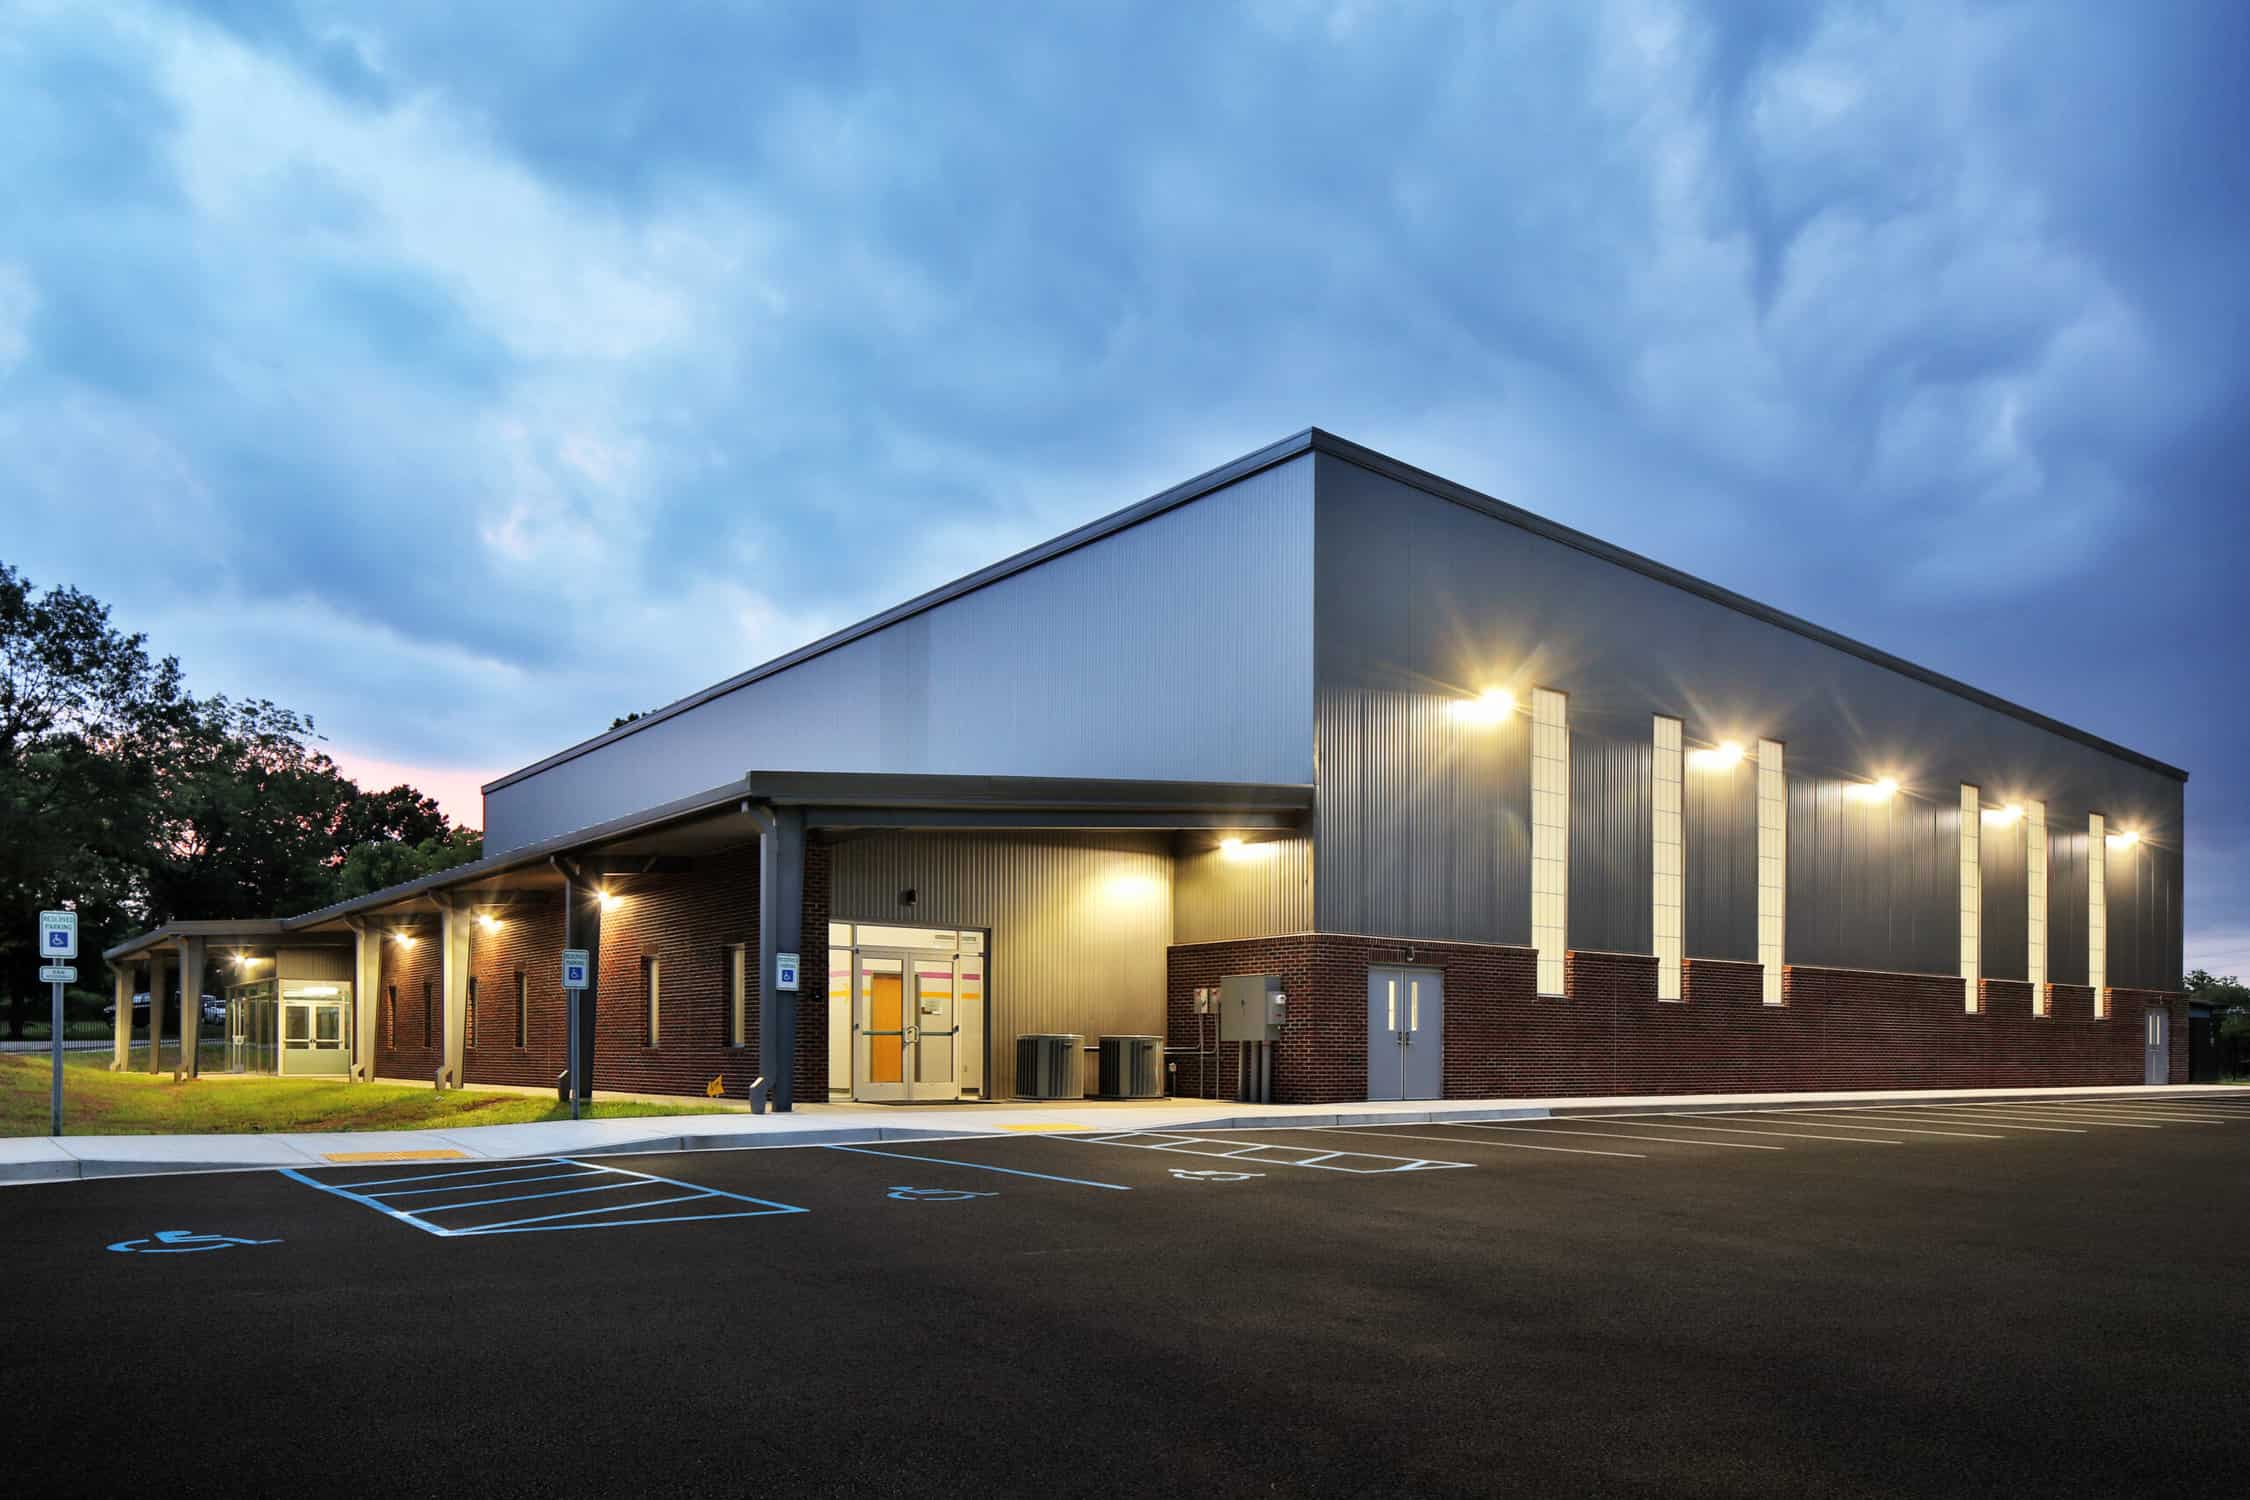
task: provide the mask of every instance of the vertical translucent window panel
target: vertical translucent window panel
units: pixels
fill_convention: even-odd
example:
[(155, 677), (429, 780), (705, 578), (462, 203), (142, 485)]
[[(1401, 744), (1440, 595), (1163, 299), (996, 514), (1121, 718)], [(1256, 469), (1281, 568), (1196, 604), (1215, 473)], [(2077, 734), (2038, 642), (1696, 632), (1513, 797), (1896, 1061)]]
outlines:
[(2106, 974), (2107, 932), (2106, 923), (2106, 843), (2104, 817), (2093, 813), (2089, 818), (2087, 885), (2088, 889), (2088, 959), (2087, 982), (2093, 993), (2094, 1012), (2097, 1018), (2108, 1018), (2109, 1008)]
[(1964, 1008), (1974, 1014), (1979, 1008), (1979, 981), (1981, 974), (1981, 810), (1979, 788), (1964, 783), (1960, 788), (1959, 850), (1960, 856), (1960, 971), (1964, 986)]
[(2047, 912), (2048, 834), (2044, 804), (2033, 800), (2026, 810), (2027, 976), (2032, 988), (2033, 1014), (2043, 1016), (2049, 1012), (2047, 991)]
[(1682, 998), (1682, 966), (1684, 939), (1683, 728), (1679, 720), (1658, 715), (1653, 722), (1654, 746), (1651, 812), (1652, 842), (1652, 942), (1657, 962), (1658, 1000), (1676, 1001)]
[(1787, 793), (1782, 742), (1760, 739), (1757, 750), (1758, 954), (1763, 973), (1763, 1002), (1769, 1005), (1782, 1004), (1785, 952), (1787, 881)]
[(1532, 935), (1537, 954), (1537, 988), (1540, 994), (1559, 995), (1564, 991), (1564, 958), (1567, 928), (1570, 757), (1566, 694), (1541, 688), (1532, 691), (1532, 741), (1530, 765), (1532, 792)]

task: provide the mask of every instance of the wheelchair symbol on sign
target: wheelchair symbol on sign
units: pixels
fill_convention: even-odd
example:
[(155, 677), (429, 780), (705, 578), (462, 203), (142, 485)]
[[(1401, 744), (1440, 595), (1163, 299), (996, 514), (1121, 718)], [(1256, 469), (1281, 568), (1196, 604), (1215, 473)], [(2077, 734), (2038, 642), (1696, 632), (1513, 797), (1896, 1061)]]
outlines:
[(241, 1246), (251, 1246), (280, 1243), (278, 1239), (266, 1240), (203, 1234), (180, 1230), (158, 1231), (153, 1237), (115, 1242), (107, 1246), (108, 1251), (123, 1253), (195, 1253)]
[(1236, 1182), (1262, 1178), (1265, 1174), (1223, 1170), (1172, 1168), (1170, 1173), (1175, 1179), (1196, 1182)]
[(956, 1201), (996, 1196), (997, 1192), (981, 1192), (953, 1189), (894, 1186), (888, 1190), (887, 1197), (893, 1200), (915, 1202)]

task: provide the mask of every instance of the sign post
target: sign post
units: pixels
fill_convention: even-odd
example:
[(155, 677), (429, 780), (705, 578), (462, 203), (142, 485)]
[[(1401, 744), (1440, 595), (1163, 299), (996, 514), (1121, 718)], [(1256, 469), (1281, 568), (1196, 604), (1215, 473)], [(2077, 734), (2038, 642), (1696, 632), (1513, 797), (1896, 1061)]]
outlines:
[(568, 1091), (572, 1120), (581, 1118), (579, 1013), (582, 993), (589, 985), (590, 955), (585, 949), (565, 949), (562, 954), (562, 984), (566, 992), (568, 1039), (567, 1047)]
[(39, 918), (39, 951), (44, 962), (39, 976), (51, 985), (51, 1085), (50, 1134), (60, 1137), (63, 1127), (64, 990), (66, 985), (76, 980), (76, 970), (65, 962), (78, 956), (78, 915), (72, 911), (42, 911)]

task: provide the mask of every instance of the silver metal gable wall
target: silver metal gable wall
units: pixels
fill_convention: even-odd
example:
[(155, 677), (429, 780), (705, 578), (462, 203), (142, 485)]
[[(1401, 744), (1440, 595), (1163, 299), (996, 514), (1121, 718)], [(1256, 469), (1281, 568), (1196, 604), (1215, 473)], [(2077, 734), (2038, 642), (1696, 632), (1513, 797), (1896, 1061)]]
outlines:
[[(1449, 705), (1493, 686), (1510, 688), (1526, 705), (1535, 685), (1568, 693), (1574, 781), (1569, 942), (1647, 952), (1649, 877), (1643, 781), (1611, 773), (1650, 741), (1653, 715), (1681, 718), (1689, 743), (1784, 741), (1790, 804), (1787, 960), (1793, 963), (1946, 974), (1958, 971), (1958, 786), (1976, 784), (1988, 805), (2042, 800), (2059, 845), (2095, 811), (2143, 836), (2137, 847), (2110, 850), (2110, 984), (2177, 989), (2183, 787), (2178, 777), (1674, 583), (1563, 536), (1509, 519), (1492, 503), (1369, 454), (1364, 463), (1329, 443), (1316, 452), (1315, 639), (1316, 912), (1321, 930), (1520, 943), (1529, 937), (1527, 860), (1506, 831), (1529, 821), (1522, 713), (1493, 729), (1462, 724)], [(1739, 797), (1688, 796), (1690, 957), (1741, 956), (1754, 936), (1754, 775), (1743, 767)], [(2082, 864), (2073, 886), (2050, 895), (2052, 977), (2068, 979), (2058, 902), (2085, 899)], [(2022, 974), (2022, 920), (1999, 933), (2012, 959), (1987, 938), (1988, 974)], [(1903, 785), (1889, 802), (1861, 803), (1845, 790), (1886, 775)], [(1698, 857), (1693, 842), (1724, 838), (1729, 848)], [(1597, 784), (1612, 802), (1584, 806)]]
[(1312, 454), (1302, 453), (686, 708), (490, 787), (485, 794), (486, 849), (500, 853), (725, 784), (754, 768), (1297, 783), (1311, 780)]

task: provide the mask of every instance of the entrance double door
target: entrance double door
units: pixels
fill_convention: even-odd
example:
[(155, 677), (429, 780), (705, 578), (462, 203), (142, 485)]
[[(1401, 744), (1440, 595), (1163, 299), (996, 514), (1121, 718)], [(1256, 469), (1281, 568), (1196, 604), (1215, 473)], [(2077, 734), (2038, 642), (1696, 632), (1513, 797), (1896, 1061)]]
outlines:
[(1370, 1100), (1440, 1099), (1443, 1092), (1442, 1066), (1444, 994), (1442, 972), (1430, 970), (1378, 966), (1370, 970), (1368, 990), (1368, 1063)]
[(951, 955), (860, 949), (856, 957), (854, 1024), (856, 1097), (871, 1100), (958, 1100), (961, 1096), (961, 1051), (963, 1043), (956, 959)]

